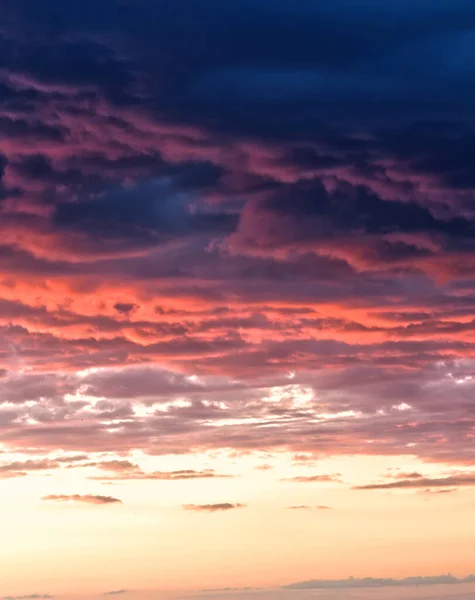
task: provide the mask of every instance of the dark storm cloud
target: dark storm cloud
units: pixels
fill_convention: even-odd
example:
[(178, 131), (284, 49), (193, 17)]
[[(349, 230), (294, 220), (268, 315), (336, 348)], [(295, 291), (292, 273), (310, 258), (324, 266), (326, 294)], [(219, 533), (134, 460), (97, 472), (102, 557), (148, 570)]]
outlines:
[[(179, 112), (202, 99), (197, 110), (204, 111), (205, 102), (214, 105), (224, 97), (229, 102), (234, 94), (234, 103), (247, 100), (285, 103), (289, 99), (304, 105), (310, 100), (358, 99), (414, 102), (431, 99), (431, 86), (447, 90), (436, 77), (441, 75), (451, 82), (455, 95), (467, 78), (467, 68), (472, 64), (466, 41), (475, 22), (474, 7), (462, 0), (451, 2), (400, 2), (397, 7), (372, 2), (362, 6), (343, 0), (334, 1), (331, 7), (305, 0), (280, 2), (278, 7), (267, 0), (241, 3), (211, 1), (200, 9), (190, 0), (181, 0), (165, 10), (148, 0), (135, 3), (106, 1), (97, 11), (93, 3), (73, 1), (66, 5), (56, 0), (47, 0), (39, 5), (29, 0), (14, 3), (7, 0), (5, 11), (15, 33), (27, 22), (37, 34), (42, 52), (36, 56), (31, 48), (14, 65), (39, 78), (60, 83), (88, 83), (122, 89), (131, 87), (137, 68), (151, 70), (153, 64), (161, 89), (157, 102), (168, 107), (177, 102)], [(446, 56), (435, 72), (430, 63), (445, 52)], [(129, 61), (122, 59), (125, 47), (129, 52)], [(384, 67), (389, 64), (393, 68), (390, 76)], [(114, 42), (117, 46), (115, 54), (109, 48)], [(60, 44), (62, 53), (52, 52)]]
[(57, 205), (54, 221), (55, 226), (67, 233), (68, 230), (82, 230), (90, 236), (106, 237), (127, 243), (129, 239), (138, 245), (156, 245), (185, 235), (214, 234), (224, 234), (233, 231), (235, 220), (232, 215), (190, 214), (185, 198), (181, 197), (164, 182), (157, 181), (126, 189), (120, 188), (106, 192), (100, 197), (78, 203)]

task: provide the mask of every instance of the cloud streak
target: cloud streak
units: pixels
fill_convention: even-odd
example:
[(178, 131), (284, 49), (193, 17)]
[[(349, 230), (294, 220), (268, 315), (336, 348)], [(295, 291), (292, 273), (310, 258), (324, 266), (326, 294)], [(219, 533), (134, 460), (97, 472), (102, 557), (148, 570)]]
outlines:
[(45, 501), (60, 502), (73, 502), (91, 504), (101, 505), (123, 503), (120, 499), (110, 496), (96, 495), (82, 495), (75, 494), (71, 495), (48, 495), (41, 498)]
[[(110, 476), (94, 476), (89, 478), (104, 481), (113, 481), (148, 480), (171, 481), (219, 478), (225, 478), (231, 476), (216, 473), (214, 470), (210, 469), (198, 471), (189, 469), (173, 471), (163, 471), (145, 472), (134, 468), (129, 472), (127, 466), (123, 469), (116, 469), (121, 471), (119, 474)], [(98, 466), (107, 470), (117, 470), (110, 467), (110, 463), (103, 463)]]
[(26, 595), (20, 596), (3, 596), (4, 600), (48, 600), (52, 598), (54, 598), (55, 597), (49, 594), (39, 594), (35, 593), (33, 594)]
[(214, 504), (203, 504), (199, 505), (195, 504), (187, 504), (183, 505), (183, 509), (187, 511), (206, 512), (221, 512), (228, 511), (240, 508), (244, 508), (246, 505), (242, 504), (222, 503), (218, 503)]
[(300, 582), (295, 583), (284, 586), (284, 589), (294, 590), (315, 589), (341, 589), (364, 588), (395, 587), (408, 587), (421, 586), (444, 585), (451, 585), (475, 582), (475, 575), (470, 575), (464, 578), (457, 578), (450, 575), (443, 575), (439, 576), (423, 576), (409, 577), (401, 579), (385, 578), (374, 578), (370, 577), (364, 578), (354, 578), (330, 580), (319, 579)]
[(340, 483), (342, 482), (340, 474), (325, 474), (323, 475), (299, 476), (294, 477), (285, 479), (282, 481), (289, 481), (299, 483), (325, 483), (329, 482), (334, 483)]
[(354, 489), (361, 490), (374, 490), (397, 489), (430, 488), (461, 487), (466, 486), (470, 487), (475, 486), (475, 474), (461, 474), (446, 477), (432, 478), (423, 477), (412, 479), (404, 479), (387, 483), (368, 484), (360, 486), (355, 486)]
[(332, 507), (325, 505), (309, 506), (311, 505), (294, 505), (292, 506), (286, 507), (292, 510), (310, 510), (314, 508), (318, 510), (328, 510), (332, 509)]

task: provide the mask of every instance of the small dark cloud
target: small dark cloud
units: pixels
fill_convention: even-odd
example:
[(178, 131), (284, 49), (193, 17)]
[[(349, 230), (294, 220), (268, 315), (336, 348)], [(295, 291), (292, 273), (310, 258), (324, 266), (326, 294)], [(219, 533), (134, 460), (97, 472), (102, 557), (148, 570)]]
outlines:
[(120, 595), (125, 593), (129, 590), (124, 589), (120, 589), (118, 590), (114, 590), (106, 592), (104, 595)]
[(114, 305), (115, 310), (123, 314), (127, 314), (133, 311), (136, 307), (136, 305), (132, 303), (125, 303), (119, 302)]
[(182, 506), (183, 510), (202, 512), (215, 512), (226, 511), (235, 509), (239, 508), (243, 508), (247, 505), (242, 504), (222, 503), (218, 503), (216, 504), (203, 504), (205, 505), (187, 504)]
[(96, 495), (48, 495), (41, 498), (45, 501), (70, 502), (77, 502), (100, 505), (119, 503), (123, 503), (120, 499), (110, 496)]

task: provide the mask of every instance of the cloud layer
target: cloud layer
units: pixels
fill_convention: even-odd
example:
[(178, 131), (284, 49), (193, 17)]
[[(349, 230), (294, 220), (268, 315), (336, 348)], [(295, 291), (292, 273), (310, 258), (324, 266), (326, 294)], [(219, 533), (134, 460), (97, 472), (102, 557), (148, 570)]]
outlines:
[[(192, 0), (179, 0), (163, 12), (160, 2), (103, 0), (100, 12), (91, 0), (3, 0), (0, 39), (0, 440), (11, 451), (126, 452), (135, 448), (154, 454), (195, 452), (218, 449), (310, 452), (317, 454), (415, 454), (425, 460), (465, 465), (474, 464), (475, 252), (473, 82), (475, 9), (464, 0), (372, 3), (362, 8), (344, 0), (316, 4), (304, 0), (225, 2), (210, 0), (202, 10)], [(132, 471), (111, 475), (116, 479), (180, 479), (180, 475)], [(37, 463), (0, 466), (0, 478), (20, 476), (41, 468)]]
[(423, 576), (409, 577), (401, 579), (385, 578), (374, 578), (370, 577), (364, 578), (358, 578), (350, 577), (346, 579), (330, 580), (312, 580), (285, 585), (283, 589), (298, 589), (302, 590), (307, 589), (331, 589), (366, 588), (393, 587), (406, 587), (440, 585), (446, 585), (470, 583), (475, 583), (475, 575), (470, 575), (464, 578), (457, 578), (449, 574), (450, 575), (432, 576)]

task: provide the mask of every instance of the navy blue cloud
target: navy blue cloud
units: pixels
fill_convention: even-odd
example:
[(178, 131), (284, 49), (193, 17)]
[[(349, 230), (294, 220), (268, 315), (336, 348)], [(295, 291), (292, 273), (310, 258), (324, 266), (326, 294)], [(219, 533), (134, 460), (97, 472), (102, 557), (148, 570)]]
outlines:
[(470, 1), (450, 0), (389, 3), (336, 0), (330, 4), (322, 1), (294, 0), (223, 1), (212, 0), (204, 5), (188, 0), (180, 0), (167, 7), (152, 1), (103, 0), (99, 8), (93, 1), (27, 0), (5, 0), (5, 15), (10, 34), (1, 38), (0, 66), (49, 83), (79, 85), (96, 90), (116, 103), (146, 106), (173, 121), (198, 123), (216, 131), (289, 139), (314, 139), (321, 134), (321, 119), (344, 119), (358, 125), (378, 119), (386, 123), (423, 114), (460, 116), (460, 109), (470, 110), (475, 91), (473, 74), (475, 65), (471, 32), (475, 24), (475, 9)]
[[(189, 216), (180, 193), (195, 197), (217, 189), (239, 205), (247, 194), (270, 192), (260, 208), (264, 211), (286, 211), (297, 219), (318, 218), (335, 231), (361, 231), (372, 235), (394, 232), (432, 232), (465, 239), (473, 235), (468, 198), (438, 211), (417, 194), (417, 182), (396, 183), (380, 162), (395, 160), (417, 177), (434, 177), (450, 190), (465, 191), (473, 187), (474, 130), (464, 112), (474, 99), (473, 72), (475, 64), (471, 31), (475, 24), (474, 4), (460, 0), (400, 2), (396, 5), (377, 2), (285, 0), (261, 0), (196, 2), (180, 0), (168, 6), (148, 0), (105, 0), (98, 6), (90, 0), (58, 1), (6, 0), (0, 39), (4, 114), (0, 116), (0, 135), (8, 139), (64, 145), (71, 137), (66, 118), (46, 123), (40, 116), (42, 107), (58, 104), (66, 116), (84, 114), (84, 119), (97, 115), (103, 100), (179, 127), (191, 124), (202, 129), (209, 138), (195, 144), (220, 146), (222, 152), (239, 141), (272, 144), (276, 155), (268, 162), (274, 173), (260, 175), (237, 191), (222, 183), (234, 168), (215, 153), (214, 159), (173, 165), (161, 156), (159, 148), (134, 150), (117, 157), (125, 142), (111, 139), (114, 152), (85, 151), (67, 157), (60, 168), (43, 154), (9, 158), (12, 170), (29, 181), (40, 181), (49, 187), (42, 201), (56, 204), (58, 187), (66, 187), (78, 197), (74, 201), (58, 202), (52, 224), (61, 229), (74, 228), (97, 235), (141, 238), (144, 243), (196, 229), (224, 235), (234, 230), (234, 216), (199, 212)], [(171, 177), (172, 184), (159, 192), (148, 182), (133, 190), (118, 187), (128, 176), (138, 176), (145, 182)], [(323, 189), (321, 179), (326, 175), (346, 180), (333, 195)], [(275, 181), (280, 167), (293, 169), (296, 182), (284, 185)], [(134, 126), (111, 114), (108, 122), (126, 131)], [(396, 190), (391, 198), (383, 197), (381, 183)], [(29, 87), (21, 83), (26, 77), (36, 82)], [(421, 113), (426, 122), (416, 122)], [(355, 135), (355, 127), (366, 135)], [(397, 119), (408, 121), (400, 127)]]
[[(277, 3), (266, 0), (237, 2), (212, 0), (204, 5), (188, 0), (180, 0), (167, 7), (152, 1), (105, 0), (100, 7), (88, 0), (64, 3), (59, 0), (49, 0), (39, 3), (30, 0), (6, 1), (6, 12), (19, 31), (24, 31), (25, 20), (41, 36), (42, 44), (51, 40), (64, 51), (58, 56), (46, 45), (41, 47), (44, 60), (30, 53), (29, 68), (48, 77), (61, 76), (66, 79), (99, 81), (105, 78), (119, 86), (129, 83), (131, 74), (125, 72), (124, 47), (130, 50), (129, 59), (160, 76), (158, 85), (172, 96), (208, 85), (225, 89), (246, 88), (247, 94), (269, 96), (268, 84), (275, 90), (314, 95), (314, 100), (323, 95), (323, 99), (353, 92), (356, 98), (397, 93), (408, 100), (420, 97), (430, 100), (430, 90), (423, 90), (426, 84), (440, 86), (441, 77), (451, 80), (457, 93), (457, 78), (467, 84), (473, 64), (470, 33), (475, 23), (475, 9), (470, 2), (462, 0), (400, 2), (396, 4), (335, 0), (330, 6), (324, 1), (282, 0)], [(90, 40), (92, 35), (99, 36), (117, 50), (115, 56), (103, 46)]]
[[(185, 192), (182, 196), (179, 189), (171, 187), (168, 181), (159, 179), (128, 188), (114, 187), (99, 196), (77, 202), (61, 203), (57, 205), (53, 221), (55, 226), (63, 230), (81, 231), (93, 237), (114, 239), (125, 243), (132, 242), (140, 246), (158, 245), (184, 235), (215, 234), (229, 234), (234, 230), (237, 218), (227, 213), (190, 212), (188, 204), (190, 198)], [(185, 187), (190, 184), (185, 179)]]

